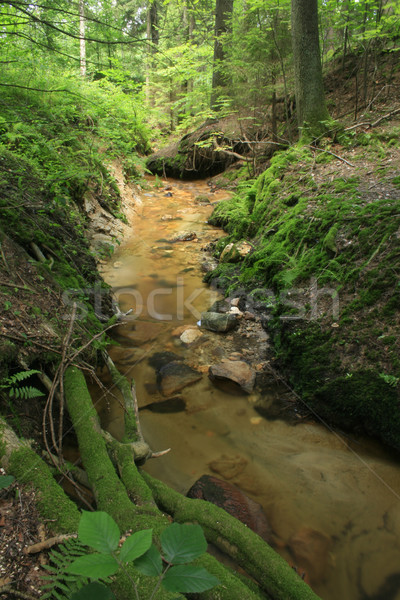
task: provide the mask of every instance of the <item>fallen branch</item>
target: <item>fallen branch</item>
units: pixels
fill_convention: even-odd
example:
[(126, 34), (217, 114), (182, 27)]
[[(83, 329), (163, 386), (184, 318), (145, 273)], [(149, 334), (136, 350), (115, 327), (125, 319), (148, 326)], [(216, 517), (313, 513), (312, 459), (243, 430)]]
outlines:
[(18, 284), (8, 282), (0, 281), (0, 286), (4, 286), (12, 288), (16, 288), (21, 290), (28, 291), (35, 293), (35, 290), (34, 290), (30, 287), (26, 285), (22, 286)]
[(345, 128), (344, 131), (349, 131), (357, 128), (358, 127), (364, 127), (371, 128), (375, 127), (380, 124), (383, 120), (387, 119), (400, 113), (400, 108), (398, 108), (384, 115), (375, 121), (373, 122), (364, 122), (358, 123), (352, 126)]
[[(154, 453), (145, 441), (142, 432), (140, 425), (138, 406), (134, 383), (130, 384), (126, 377), (119, 372), (111, 358), (107, 352), (103, 350), (102, 355), (109, 371), (114, 385), (118, 388), (122, 395), (124, 403), (124, 412), (125, 430), (122, 442), (117, 442), (130, 448), (134, 461), (144, 463), (147, 459), (160, 457), (168, 453), (170, 449)], [(111, 444), (110, 435), (103, 431), (107, 443)]]
[(63, 534), (65, 535), (60, 535), (49, 538), (43, 541), (24, 548), (23, 552), (26, 554), (33, 554), (38, 553), (53, 547), (55, 545), (61, 544), (66, 540), (72, 538), (77, 538), (77, 534)]
[(6, 593), (8, 594), (24, 600), (37, 600), (37, 598), (25, 593), (19, 591), (13, 588), (12, 584), (8, 584), (6, 585), (0, 586), (0, 595), (2, 595)]
[(251, 162), (254, 160), (253, 159), (245, 157), (235, 152), (221, 147), (216, 143), (215, 139), (213, 139), (213, 149), (217, 152), (221, 152), (239, 159), (240, 160), (242, 160), (246, 162)]
[(310, 146), (305, 146), (312, 150), (321, 152), (326, 153), (333, 156), (342, 162), (348, 165), (353, 168), (356, 166), (352, 164), (342, 157), (332, 152), (325, 149), (319, 148), (315, 146), (309, 145)]
[(46, 257), (44, 255), (38, 246), (35, 242), (31, 242), (31, 247), (38, 261), (42, 263), (46, 263), (47, 261)]

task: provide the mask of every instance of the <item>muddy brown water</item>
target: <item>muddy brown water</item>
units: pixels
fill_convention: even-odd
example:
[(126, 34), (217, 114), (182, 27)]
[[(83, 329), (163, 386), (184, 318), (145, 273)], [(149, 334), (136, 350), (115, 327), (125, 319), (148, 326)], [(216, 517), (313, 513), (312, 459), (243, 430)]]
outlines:
[[(283, 557), (303, 571), (314, 589), (324, 600), (400, 600), (400, 471), (398, 462), (376, 444), (366, 440), (349, 439), (315, 423), (302, 423), (295, 426), (283, 420), (265, 420), (254, 409), (257, 393), (242, 395), (218, 388), (207, 377), (208, 366), (237, 351), (250, 356), (255, 347), (261, 355), (269, 341), (262, 334), (239, 341), (232, 335), (207, 332), (194, 347), (186, 347), (180, 340), (175, 328), (185, 325), (196, 325), (201, 311), (207, 309), (220, 296), (202, 282), (201, 262), (204, 258), (204, 246), (224, 234), (206, 224), (213, 207), (195, 202), (196, 195), (207, 194), (213, 203), (227, 196), (224, 192), (211, 193), (205, 182), (164, 181), (164, 187), (156, 188), (154, 179), (148, 178), (149, 188), (141, 193), (141, 201), (136, 203), (130, 236), (126, 237), (109, 261), (102, 265), (103, 277), (113, 288), (122, 311), (134, 308), (130, 320), (118, 327), (117, 338), (121, 344), (109, 350), (119, 369), (135, 380), (143, 432), (154, 451), (171, 448), (170, 454), (146, 463), (146, 470), (184, 494), (200, 476), (207, 473), (221, 477), (236, 485), (263, 507), (273, 531), (271, 543)], [(148, 358), (160, 350), (174, 352), (203, 373), (201, 380), (177, 393), (178, 399), (163, 412), (158, 403), (164, 399), (157, 388), (155, 370), (148, 364)], [(119, 404), (111, 396), (99, 402), (101, 417), (113, 435), (121, 436), (123, 415)], [(171, 239), (186, 233), (196, 233), (197, 238), (171, 243)]]

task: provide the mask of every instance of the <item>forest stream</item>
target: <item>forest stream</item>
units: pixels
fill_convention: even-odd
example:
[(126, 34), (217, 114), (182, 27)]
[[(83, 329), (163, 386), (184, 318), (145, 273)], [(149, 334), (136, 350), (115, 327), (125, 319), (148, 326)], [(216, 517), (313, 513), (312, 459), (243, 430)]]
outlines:
[[(278, 381), (274, 389), (241, 393), (234, 389), (217, 387), (207, 376), (209, 366), (224, 359), (248, 361), (258, 373), (268, 366), (265, 360), (268, 336), (258, 323), (249, 319), (244, 333), (215, 333), (197, 327), (201, 312), (207, 310), (221, 295), (204, 284), (201, 263), (211, 258), (203, 249), (224, 234), (206, 223), (213, 208), (196, 197), (206, 194), (213, 205), (228, 195), (223, 191), (211, 192), (206, 182), (163, 181), (162, 188), (150, 176), (148, 189), (143, 190), (130, 224), (132, 233), (101, 267), (104, 279), (112, 286), (122, 312), (133, 307), (133, 314), (117, 328), (116, 337), (120, 345), (111, 347), (110, 354), (120, 370), (135, 380), (143, 434), (154, 451), (172, 448), (168, 454), (146, 463), (145, 470), (184, 494), (205, 473), (233, 483), (263, 507), (271, 529), (270, 544), (302, 573), (323, 600), (400, 600), (400, 469), (395, 460), (375, 443), (338, 434), (317, 423), (296, 418), (292, 408), (290, 419), (265, 419), (255, 409), (260, 393), (269, 394), (272, 403), (288, 390)], [(153, 357), (160, 352), (173, 352), (198, 373), (198, 380), (169, 396), (160, 394)], [(116, 437), (121, 436), (123, 419), (121, 406), (110, 396), (97, 402), (102, 420)], [(180, 335), (189, 324), (198, 338), (191, 343), (182, 343)]]

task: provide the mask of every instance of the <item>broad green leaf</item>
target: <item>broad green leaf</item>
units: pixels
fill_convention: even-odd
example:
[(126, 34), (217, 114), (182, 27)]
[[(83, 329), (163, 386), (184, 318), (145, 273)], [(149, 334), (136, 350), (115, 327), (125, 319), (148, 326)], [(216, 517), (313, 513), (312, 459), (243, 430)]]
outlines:
[(168, 570), (163, 580), (162, 585), (169, 591), (174, 592), (189, 593), (202, 592), (211, 588), (219, 584), (219, 580), (202, 567), (198, 567), (191, 565), (179, 565)]
[(98, 582), (92, 582), (82, 588), (71, 596), (69, 600), (115, 600), (115, 596), (111, 590), (104, 585)]
[(108, 555), (95, 553), (79, 557), (72, 562), (66, 569), (66, 571), (72, 573), (95, 579), (105, 578), (117, 572), (119, 566), (116, 560), (112, 556)]
[(149, 576), (157, 576), (161, 574), (162, 570), (162, 559), (160, 553), (156, 547), (157, 546), (152, 545), (148, 551), (142, 556), (135, 561), (135, 567), (142, 573)]
[(82, 516), (79, 524), (78, 533), (79, 540), (84, 544), (93, 548), (99, 552), (109, 554), (117, 549), (120, 537), (120, 532), (118, 526), (109, 514), (105, 512), (101, 511), (94, 512), (82, 511)]
[(161, 533), (161, 542), (165, 560), (174, 564), (184, 564), (190, 562), (205, 552), (207, 548), (207, 543), (201, 527), (197, 525), (173, 523)]
[(132, 561), (138, 558), (144, 554), (150, 547), (152, 543), (152, 528), (147, 530), (139, 531), (133, 534), (127, 538), (122, 547), (119, 557), (121, 561), (128, 562)]
[(13, 476), (3, 475), (5, 476), (0, 476), (0, 490), (8, 487), (13, 483), (14, 479), (14, 477)]

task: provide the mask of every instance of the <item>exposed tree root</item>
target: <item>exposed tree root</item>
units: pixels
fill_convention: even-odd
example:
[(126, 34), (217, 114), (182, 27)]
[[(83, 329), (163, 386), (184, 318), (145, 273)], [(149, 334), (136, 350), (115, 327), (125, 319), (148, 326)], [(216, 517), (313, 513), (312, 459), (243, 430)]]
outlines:
[[(157, 508), (151, 490), (138, 471), (132, 456), (129, 445), (109, 440), (107, 445), (101, 430), (97, 414), (93, 406), (82, 372), (74, 367), (68, 367), (65, 376), (65, 388), (67, 406), (77, 435), (83, 463), (96, 500), (98, 509), (108, 512), (115, 520), (123, 531), (130, 529), (134, 531), (151, 528), (156, 542), (164, 528), (170, 524), (170, 519)], [(204, 556), (199, 559), (199, 564), (206, 565), (208, 570), (217, 576), (222, 583), (213, 590), (199, 595), (200, 599), (221, 600), (255, 600), (266, 596), (256, 593), (219, 563), (212, 556)], [(118, 588), (118, 600), (129, 599), (122, 586)], [(118, 476), (108, 453), (109, 451), (117, 463), (121, 479)], [(156, 598), (168, 598), (167, 592), (161, 589)], [(145, 582), (139, 575), (138, 586), (143, 586)], [(133, 576), (137, 581), (138, 573), (134, 572)], [(180, 597), (175, 595), (174, 599)]]
[(195, 521), (201, 525), (208, 540), (233, 559), (250, 575), (256, 580), (264, 591), (275, 600), (317, 600), (318, 596), (310, 588), (282, 558), (266, 543), (256, 534), (239, 521), (220, 508), (202, 500), (186, 498), (146, 473), (142, 473), (143, 477), (151, 489), (157, 504), (179, 522)]
[[(229, 570), (208, 553), (196, 561), (219, 579), (221, 583), (213, 589), (195, 596), (200, 600), (317, 600), (317, 596), (265, 542), (240, 522), (221, 509), (202, 500), (189, 500), (138, 469), (135, 463), (130, 436), (125, 435), (125, 443), (120, 443), (103, 432), (82, 372), (77, 367), (66, 368), (64, 383), (66, 403), (78, 440), (82, 461), (99, 510), (105, 511), (113, 517), (122, 531), (152, 529), (155, 544), (159, 544), (159, 536), (172, 519), (160, 510), (166, 510), (176, 521), (200, 523), (208, 540), (233, 558), (254, 579), (248, 579)], [(4, 421), (0, 419), (0, 454), (2, 465), (20, 481), (31, 484), (36, 490), (39, 510), (44, 517), (51, 520), (51, 528), (54, 533), (76, 533), (81, 513), (53, 478), (49, 468), (26, 443), (20, 441)], [(129, 578), (134, 580), (141, 599), (150, 598), (156, 579), (142, 575), (131, 566), (128, 574), (120, 572), (112, 586), (119, 600), (131, 600), (133, 591)], [(172, 594), (160, 587), (155, 596), (156, 600), (176, 600), (185, 598), (180, 594)], [(137, 435), (137, 425), (129, 431), (131, 435)], [(141, 439), (132, 444), (144, 444)], [(135, 407), (130, 405), (129, 412)]]

